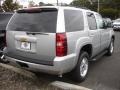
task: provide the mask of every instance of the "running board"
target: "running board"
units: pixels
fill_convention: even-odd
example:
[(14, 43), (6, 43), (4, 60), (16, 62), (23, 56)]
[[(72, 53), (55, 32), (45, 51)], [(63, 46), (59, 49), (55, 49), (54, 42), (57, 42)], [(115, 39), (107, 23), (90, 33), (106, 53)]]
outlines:
[(91, 59), (91, 61), (96, 61), (106, 54), (107, 52), (107, 50), (104, 51)]

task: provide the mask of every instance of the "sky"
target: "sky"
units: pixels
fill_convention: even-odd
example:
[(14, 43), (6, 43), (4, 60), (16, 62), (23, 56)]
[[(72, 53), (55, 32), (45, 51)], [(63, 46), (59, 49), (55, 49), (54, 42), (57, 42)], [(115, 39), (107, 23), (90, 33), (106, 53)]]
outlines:
[[(37, 5), (39, 2), (50, 3), (56, 3), (58, 1), (56, 0), (33, 0)], [(32, 1), (30, 0), (16, 0), (20, 2), (20, 4), (24, 5), (25, 6), (29, 5), (28, 4), (28, 1)], [(67, 3), (68, 4), (74, 0), (58, 0), (60, 4), (61, 3)]]

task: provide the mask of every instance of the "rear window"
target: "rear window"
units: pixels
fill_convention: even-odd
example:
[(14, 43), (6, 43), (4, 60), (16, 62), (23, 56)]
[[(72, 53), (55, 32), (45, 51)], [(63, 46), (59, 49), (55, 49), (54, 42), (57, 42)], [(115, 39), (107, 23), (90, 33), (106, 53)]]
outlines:
[(34, 32), (43, 32), (54, 33), (56, 32), (57, 16), (57, 9), (51, 10), (47, 9), (49, 10), (45, 10), (40, 9), (36, 10), (24, 10), (18, 11), (15, 13), (7, 27), (7, 30), (15, 31), (19, 31)]
[(82, 11), (78, 10), (64, 10), (65, 22), (65, 27), (67, 32), (71, 32), (84, 30), (84, 22), (83, 15)]

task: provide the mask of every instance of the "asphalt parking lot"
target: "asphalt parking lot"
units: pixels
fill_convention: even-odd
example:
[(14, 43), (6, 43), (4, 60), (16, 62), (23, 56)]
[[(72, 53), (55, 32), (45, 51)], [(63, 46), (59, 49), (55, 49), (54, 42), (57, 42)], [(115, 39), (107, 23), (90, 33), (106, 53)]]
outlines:
[(89, 87), (87, 88), (91, 88), (97, 90), (120, 90), (120, 32), (115, 32), (116, 37), (115, 44), (115, 49), (114, 54), (110, 57), (105, 56), (101, 58), (101, 59), (95, 62), (93, 62), (90, 64), (90, 68), (89, 75), (86, 81), (78, 85)]
[(110, 57), (105, 56), (100, 59), (99, 60), (95, 62), (91, 62), (90, 64), (90, 68), (88, 77), (84, 82), (80, 83), (73, 82), (70, 78), (70, 76), (68, 75), (66, 75), (62, 78), (58, 78), (60, 77), (45, 74), (39, 73), (37, 77), (38, 78), (32, 79), (28, 78), (24, 76), (22, 76), (12, 71), (6, 69), (2, 67), (0, 67), (0, 90), (51, 90), (48, 86), (51, 82), (56, 81), (61, 81), (65, 82), (82, 86), (95, 90), (120, 90), (120, 56), (120, 32), (115, 32), (116, 36), (115, 45), (115, 49), (114, 54)]

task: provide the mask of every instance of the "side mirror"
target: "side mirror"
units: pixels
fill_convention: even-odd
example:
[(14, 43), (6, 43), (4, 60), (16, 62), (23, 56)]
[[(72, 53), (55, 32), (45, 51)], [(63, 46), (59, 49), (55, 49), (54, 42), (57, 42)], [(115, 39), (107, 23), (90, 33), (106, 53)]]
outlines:
[(107, 28), (108, 27), (109, 28), (113, 28), (114, 26), (112, 22), (108, 22)]
[(103, 21), (103, 29), (107, 29), (108, 27), (108, 23), (105, 21)]

